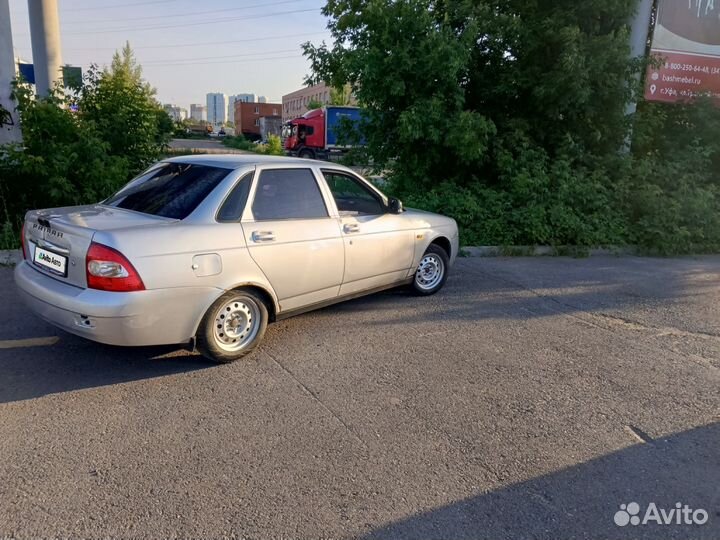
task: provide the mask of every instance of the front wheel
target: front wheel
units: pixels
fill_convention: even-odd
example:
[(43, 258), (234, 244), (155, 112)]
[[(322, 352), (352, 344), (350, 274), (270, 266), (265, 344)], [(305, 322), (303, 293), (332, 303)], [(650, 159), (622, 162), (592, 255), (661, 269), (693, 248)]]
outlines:
[(421, 260), (416, 270), (412, 285), (413, 291), (417, 294), (423, 296), (428, 296), (436, 293), (443, 287), (447, 279), (449, 264), (449, 256), (439, 245), (431, 244), (426, 251)]
[(232, 362), (252, 352), (261, 340), (265, 332), (269, 318), (267, 308), (263, 300), (250, 290), (237, 289), (223, 294), (207, 311), (198, 329), (196, 343), (198, 350), (206, 357), (217, 362), (224, 363)]
[(299, 159), (300, 158), (309, 159), (315, 159), (315, 155), (314, 151), (306, 148), (301, 150), (298, 154)]

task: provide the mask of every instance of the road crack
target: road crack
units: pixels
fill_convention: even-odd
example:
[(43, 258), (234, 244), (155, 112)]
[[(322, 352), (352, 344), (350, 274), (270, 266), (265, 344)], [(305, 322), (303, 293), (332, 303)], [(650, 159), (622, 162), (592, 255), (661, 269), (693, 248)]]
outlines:
[(265, 350), (264, 353), (287, 375), (300, 387), (302, 391), (322, 407), (327, 412), (340, 423), (347, 432), (366, 449), (369, 448), (365, 441), (336, 413), (329, 407), (306, 385), (290, 370), (286, 367), (271, 354)]
[(626, 318), (604, 313), (587, 313), (592, 317), (602, 320), (613, 326), (620, 326), (631, 330), (640, 331), (648, 331), (655, 332), (655, 337), (682, 337), (697, 338), (709, 340), (720, 341), (720, 335), (703, 332), (683, 330), (675, 327), (659, 326), (653, 326)]
[[(585, 308), (564, 302), (551, 295), (543, 294), (532, 288), (514, 280), (494, 275), (482, 270), (464, 268), (468, 273), (488, 279), (493, 279), (518, 288), (559, 307), (544, 306), (548, 309), (558, 314), (608, 332), (614, 332), (614, 327), (620, 326), (634, 330), (648, 330), (656, 332), (655, 337), (674, 336), (695, 337), (712, 340), (720, 340), (720, 336), (713, 334), (701, 332), (688, 332), (672, 327), (651, 327), (631, 320), (605, 314), (593, 313)], [(671, 353), (702, 367), (716, 371), (720, 369), (706, 359), (670, 348)], [(642, 344), (623, 336), (619, 336), (625, 341), (641, 349), (653, 351), (661, 348), (653, 344)], [(568, 312), (567, 309), (575, 311), (575, 313)]]

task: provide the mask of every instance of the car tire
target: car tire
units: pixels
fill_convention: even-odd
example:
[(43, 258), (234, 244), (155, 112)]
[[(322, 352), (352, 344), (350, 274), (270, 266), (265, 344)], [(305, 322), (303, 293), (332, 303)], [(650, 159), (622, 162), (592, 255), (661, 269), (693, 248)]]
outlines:
[(315, 159), (315, 153), (311, 150), (307, 149), (303, 149), (299, 152), (298, 156), (299, 158), (310, 159)]
[(421, 296), (428, 296), (437, 293), (444, 285), (447, 279), (449, 270), (449, 257), (443, 248), (435, 244), (431, 244), (427, 249), (416, 269), (411, 287), (415, 294)]
[(208, 359), (221, 363), (227, 363), (235, 361), (252, 352), (263, 338), (269, 319), (267, 306), (262, 298), (252, 291), (245, 289), (236, 289), (225, 293), (212, 304), (204, 316), (199, 326), (196, 336), (196, 348)]

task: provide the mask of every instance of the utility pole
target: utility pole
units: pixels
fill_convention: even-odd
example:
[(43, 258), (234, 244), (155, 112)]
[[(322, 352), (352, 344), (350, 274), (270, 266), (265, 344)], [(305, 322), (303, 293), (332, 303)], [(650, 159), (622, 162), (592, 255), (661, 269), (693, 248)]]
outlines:
[[(645, 55), (646, 53), (654, 0), (638, 0), (638, 8), (634, 18), (631, 24), (631, 33), (630, 44), (631, 48), (630, 57), (634, 59)], [(637, 103), (634, 98), (627, 106), (626, 110), (626, 114), (630, 115), (635, 113), (637, 108)], [(641, 74), (636, 74), (636, 86), (638, 86), (641, 79)]]
[(57, 0), (28, 0), (28, 6), (34, 69), (36, 83), (36, 91), (39, 96), (47, 96), (55, 83), (62, 80), (62, 61)]
[(11, 96), (11, 84), (15, 76), (15, 61), (12, 37), (9, 4), (9, 0), (0, 0), (0, 144), (21, 141), (21, 135), (18, 118), (15, 109), (16, 105)]

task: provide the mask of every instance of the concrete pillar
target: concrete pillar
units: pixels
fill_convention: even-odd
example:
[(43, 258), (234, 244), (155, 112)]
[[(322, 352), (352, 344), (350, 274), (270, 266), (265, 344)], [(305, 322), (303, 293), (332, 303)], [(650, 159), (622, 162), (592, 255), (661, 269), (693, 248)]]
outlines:
[(11, 142), (17, 142), (21, 140), (21, 135), (18, 118), (15, 109), (16, 104), (11, 98), (11, 83), (15, 76), (15, 60), (13, 46), (9, 5), (9, 0), (0, 0), (0, 108), (0, 145)]
[(62, 81), (62, 61), (57, 0), (28, 0), (29, 20), (30, 24), (33, 60), (37, 94), (44, 97), (57, 81)]

